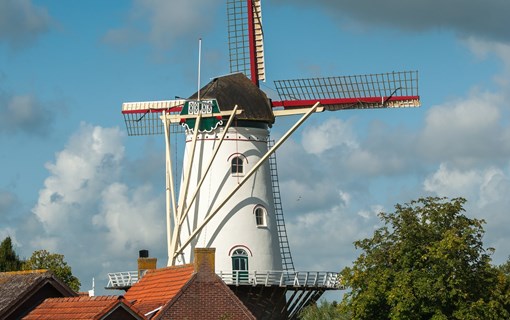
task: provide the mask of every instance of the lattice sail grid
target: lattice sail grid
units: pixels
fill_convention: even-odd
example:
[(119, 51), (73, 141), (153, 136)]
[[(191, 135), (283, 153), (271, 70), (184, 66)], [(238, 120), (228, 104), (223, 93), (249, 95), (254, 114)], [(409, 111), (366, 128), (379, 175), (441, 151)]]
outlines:
[(244, 73), (249, 78), (251, 78), (250, 61), (250, 54), (248, 22), (248, 9), (246, 0), (227, 0), (228, 35), (230, 68), (230, 73), (240, 72)]
[(292, 105), (292, 100), (311, 101), (316, 101), (323, 100), (325, 104), (330, 103), (330, 106), (324, 105), (329, 110), (334, 110), (354, 108), (399, 107), (414, 107), (420, 105), (418, 90), (418, 71), (405, 71), (380, 74), (358, 75), (346, 76), (275, 81), (275, 86), (279, 96), (282, 101), (279, 102), (281, 106), (285, 106), (287, 101), (289, 101), (288, 105)]
[[(125, 122), (127, 131), (129, 136), (151, 135), (164, 134), (164, 128), (161, 116), (165, 111), (171, 114), (179, 114), (181, 110), (184, 100), (168, 100), (166, 101), (131, 102), (123, 103), (122, 108), (122, 112)], [(177, 124), (170, 124), (170, 133), (180, 133), (184, 132), (184, 128)]]

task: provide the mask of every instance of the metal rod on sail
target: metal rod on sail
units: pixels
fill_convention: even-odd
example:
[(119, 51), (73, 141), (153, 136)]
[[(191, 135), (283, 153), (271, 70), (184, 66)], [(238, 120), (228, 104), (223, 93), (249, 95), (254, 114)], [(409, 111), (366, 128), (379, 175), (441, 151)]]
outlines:
[(201, 66), (201, 54), (202, 40), (203, 39), (199, 38), (199, 43), (198, 62), (198, 71), (197, 90), (197, 100), (200, 101), (200, 90)]

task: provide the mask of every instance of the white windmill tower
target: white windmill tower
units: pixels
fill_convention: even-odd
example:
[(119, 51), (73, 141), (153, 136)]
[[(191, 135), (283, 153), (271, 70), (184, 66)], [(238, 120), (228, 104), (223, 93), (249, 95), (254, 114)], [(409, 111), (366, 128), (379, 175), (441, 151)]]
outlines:
[[(336, 272), (299, 272), (294, 270), (281, 209), (274, 157), (274, 152), (312, 113), (327, 110), (360, 109), (419, 106), (417, 72), (396, 72), (384, 74), (275, 81), (275, 86), (280, 97), (279, 101), (271, 101), (259, 87), (259, 81), (265, 80), (260, 0), (226, 0), (229, 25), (230, 75), (215, 78), (188, 99), (161, 101), (124, 103), (122, 109), (129, 135), (164, 134), (166, 143), (167, 223), (168, 265), (191, 263), (194, 247), (216, 247), (216, 271), (258, 318), (276, 319), (296, 316), (303, 306), (318, 299), (325, 290), (337, 289)], [(179, 194), (177, 198), (171, 158), (170, 137), (178, 131), (179, 125), (184, 126), (186, 141)], [(270, 128), (279, 116), (302, 114), (300, 118), (274, 146), (270, 145)]]

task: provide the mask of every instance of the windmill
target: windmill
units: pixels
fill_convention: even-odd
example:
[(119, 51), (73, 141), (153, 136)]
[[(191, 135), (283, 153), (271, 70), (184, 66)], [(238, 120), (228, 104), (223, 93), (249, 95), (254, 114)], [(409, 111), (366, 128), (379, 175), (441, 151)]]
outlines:
[[(265, 74), (261, 4), (261, 0), (227, 0), (228, 31), (230, 66), (231, 74), (214, 79), (187, 99), (123, 103), (122, 110), (129, 135), (143, 135), (164, 134), (166, 147), (166, 177), (168, 266), (192, 262), (194, 247), (216, 247), (216, 271), (258, 318), (273, 319), (296, 317), (303, 306), (318, 299), (325, 290), (338, 289), (337, 274), (332, 272), (303, 272), (295, 270), (285, 228), (278, 185), (275, 152), (296, 129), (313, 113), (338, 110), (407, 107), (418, 107), (420, 103), (418, 92), (418, 75), (415, 71), (274, 81), (279, 100), (270, 100), (258, 85), (265, 80)], [(171, 152), (171, 137), (184, 129), (186, 140), (179, 193), (177, 197)], [(275, 143), (271, 142), (269, 129), (278, 122), (278, 117), (301, 114), (298, 121)]]

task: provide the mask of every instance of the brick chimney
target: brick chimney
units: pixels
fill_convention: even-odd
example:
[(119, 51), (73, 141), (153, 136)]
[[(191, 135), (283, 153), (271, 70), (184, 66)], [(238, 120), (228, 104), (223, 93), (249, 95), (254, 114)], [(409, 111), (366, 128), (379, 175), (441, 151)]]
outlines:
[(215, 248), (194, 248), (194, 267), (195, 271), (198, 275), (209, 276), (212, 274), (215, 274)]
[(139, 252), (138, 265), (138, 276), (140, 280), (145, 274), (148, 270), (152, 270), (157, 268), (157, 258), (149, 258), (149, 251), (147, 250), (140, 250)]

